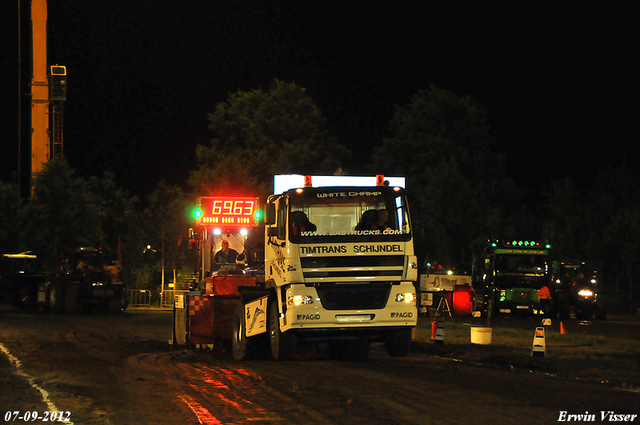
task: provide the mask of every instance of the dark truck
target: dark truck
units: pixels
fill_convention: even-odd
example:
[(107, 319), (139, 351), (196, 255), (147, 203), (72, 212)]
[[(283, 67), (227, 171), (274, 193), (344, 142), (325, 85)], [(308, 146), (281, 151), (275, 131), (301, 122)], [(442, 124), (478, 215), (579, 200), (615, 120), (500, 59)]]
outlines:
[(476, 293), (476, 309), (488, 315), (507, 314), (547, 314), (550, 306), (542, 295), (550, 285), (550, 268), (549, 252), (551, 247), (548, 243), (534, 240), (493, 240), (488, 242), (485, 248), (485, 261), (481, 270), (481, 274), (474, 284)]
[(606, 309), (602, 298), (598, 296), (598, 283), (596, 275), (593, 269), (589, 268), (586, 262), (580, 261), (559, 261), (553, 263), (553, 290), (552, 294), (554, 307), (553, 316), (557, 315), (562, 319), (566, 319), (570, 317), (573, 312), (578, 320), (591, 320), (594, 316), (598, 319), (602, 319), (606, 318)]
[(47, 292), (55, 278), (54, 274), (44, 272), (40, 266), (37, 256), (29, 252), (23, 252), (11, 254), (3, 254), (0, 260), (0, 302), (13, 304), (17, 308), (29, 310), (30, 309), (42, 309), (46, 308), (47, 302)]
[(75, 314), (88, 312), (96, 308), (100, 311), (115, 314), (122, 312), (128, 305), (126, 288), (120, 277), (118, 265), (105, 265), (102, 251), (91, 247), (82, 247), (65, 253), (63, 257), (63, 263), (58, 275), (58, 281), (53, 290), (56, 297), (56, 302), (52, 309), (57, 312), (63, 311), (70, 314)]

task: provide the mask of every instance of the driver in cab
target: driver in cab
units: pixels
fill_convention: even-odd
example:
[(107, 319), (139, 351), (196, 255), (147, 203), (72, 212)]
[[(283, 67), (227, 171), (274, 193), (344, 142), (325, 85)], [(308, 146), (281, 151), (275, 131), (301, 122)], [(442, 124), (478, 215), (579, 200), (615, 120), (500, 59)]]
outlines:
[(214, 259), (215, 264), (235, 264), (237, 260), (242, 262), (245, 258), (244, 250), (242, 253), (238, 253), (235, 249), (230, 248), (228, 240), (223, 240), (221, 244), (222, 248), (215, 254)]

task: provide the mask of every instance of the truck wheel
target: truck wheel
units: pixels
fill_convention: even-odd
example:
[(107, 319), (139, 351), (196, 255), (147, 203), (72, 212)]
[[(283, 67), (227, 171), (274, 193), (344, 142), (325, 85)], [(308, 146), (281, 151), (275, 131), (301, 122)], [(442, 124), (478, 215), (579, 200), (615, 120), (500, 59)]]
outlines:
[(81, 312), (80, 297), (80, 290), (79, 286), (75, 285), (68, 285), (66, 289), (65, 298), (65, 312), (68, 314), (78, 314)]
[(244, 305), (241, 301), (236, 307), (234, 315), (232, 347), (232, 351), (234, 359), (239, 361), (242, 360), (249, 360), (252, 356), (252, 340), (246, 336), (246, 323)]
[(295, 348), (296, 342), (294, 333), (291, 331), (281, 332), (279, 322), (279, 314), (277, 301), (273, 301), (270, 305), (269, 312), (269, 329), (271, 353), (274, 360), (288, 360), (292, 359), (295, 352)]
[(17, 293), (16, 298), (15, 306), (20, 309), (27, 310), (33, 310), (35, 307), (37, 296), (37, 292), (35, 295), (33, 289), (29, 283), (25, 281), (20, 287)]
[(59, 314), (64, 313), (65, 298), (63, 288), (61, 285), (56, 283), (57, 284), (53, 284), (49, 290), (49, 296), (48, 303), (49, 311), (53, 314)]
[(392, 331), (388, 338), (386, 342), (386, 346), (388, 354), (393, 357), (404, 357), (408, 355), (409, 348), (410, 346), (412, 333), (411, 329), (401, 329)]
[(108, 311), (110, 315), (123, 313), (127, 305), (126, 295), (126, 291), (123, 287), (119, 293), (119, 294), (114, 295), (114, 299), (110, 300), (108, 306)]

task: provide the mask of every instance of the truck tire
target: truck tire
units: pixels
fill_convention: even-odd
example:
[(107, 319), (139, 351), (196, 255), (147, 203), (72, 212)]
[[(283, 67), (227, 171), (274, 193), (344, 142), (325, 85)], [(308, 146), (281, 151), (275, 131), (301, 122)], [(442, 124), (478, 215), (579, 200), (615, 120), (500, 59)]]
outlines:
[(290, 360), (294, 357), (296, 343), (295, 334), (291, 331), (281, 332), (279, 322), (279, 313), (277, 299), (271, 302), (269, 309), (269, 332), (270, 338), (271, 354), (274, 360)]
[(117, 314), (121, 314), (126, 309), (127, 303), (126, 295), (127, 295), (125, 288), (121, 288), (121, 290), (114, 294), (114, 299), (110, 300), (108, 304), (108, 313), (111, 315)]
[(231, 344), (231, 349), (233, 354), (233, 358), (237, 360), (249, 360), (254, 359), (258, 356), (258, 352), (263, 350), (262, 349), (265, 333), (248, 338), (246, 333), (247, 325), (247, 317), (244, 311), (244, 304), (239, 301), (233, 316), (233, 334)]
[(393, 357), (404, 357), (408, 355), (408, 353), (411, 341), (412, 333), (411, 329), (399, 329), (391, 332), (386, 342), (386, 346), (388, 354)]
[(77, 314), (81, 313), (80, 294), (80, 289), (78, 285), (68, 285), (66, 288), (64, 300), (65, 302), (65, 312), (68, 314)]
[(232, 347), (232, 351), (234, 359), (239, 361), (243, 360), (247, 360), (251, 358), (252, 350), (252, 340), (246, 336), (246, 324), (244, 306), (243, 302), (239, 302), (235, 309), (233, 326)]
[(32, 286), (31, 282), (23, 282), (19, 287), (17, 292), (16, 292), (14, 305), (18, 308), (24, 310), (32, 310), (35, 308), (37, 297), (37, 293)]
[(59, 283), (54, 283), (49, 290), (48, 299), (48, 307), (49, 311), (53, 314), (60, 314), (64, 313), (65, 300), (63, 287)]

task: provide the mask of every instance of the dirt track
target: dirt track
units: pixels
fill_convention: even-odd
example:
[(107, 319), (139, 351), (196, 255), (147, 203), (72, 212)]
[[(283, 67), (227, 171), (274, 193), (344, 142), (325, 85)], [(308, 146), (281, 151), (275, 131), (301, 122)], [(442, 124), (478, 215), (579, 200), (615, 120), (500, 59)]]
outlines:
[(0, 418), (8, 411), (36, 411), (42, 413), (49, 409), (36, 388), (42, 389), (57, 409), (70, 412), (70, 420), (76, 424), (179, 424), (215, 423), (220, 424), (260, 423), (269, 424), (446, 424), (470, 423), (481, 424), (548, 424), (557, 422), (562, 411), (600, 415), (600, 411), (637, 414), (640, 410), (640, 394), (593, 382), (554, 377), (517, 366), (484, 366), (469, 362), (459, 362), (434, 355), (440, 353), (428, 348), (425, 353), (399, 359), (389, 358), (383, 350), (374, 347), (370, 361), (362, 363), (329, 361), (320, 353), (303, 350), (297, 361), (289, 362), (254, 361), (242, 363), (234, 362), (223, 348), (210, 352), (168, 348), (171, 331), (172, 314), (166, 311), (128, 312), (120, 316), (52, 316), (23, 313), (0, 309), (0, 342), (20, 364), (19, 368), (0, 354)]

